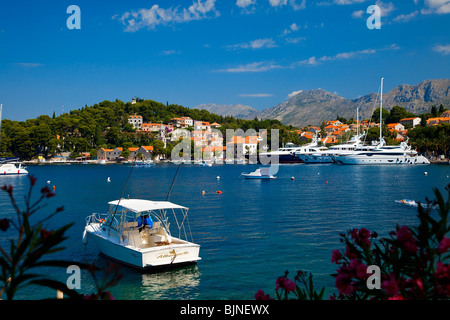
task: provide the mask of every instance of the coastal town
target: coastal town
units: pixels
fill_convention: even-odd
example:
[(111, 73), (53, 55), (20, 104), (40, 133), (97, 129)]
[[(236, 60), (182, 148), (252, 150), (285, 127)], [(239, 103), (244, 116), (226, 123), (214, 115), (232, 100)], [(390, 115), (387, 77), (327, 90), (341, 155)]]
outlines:
[[(212, 161), (225, 159), (227, 150), (234, 155), (253, 155), (269, 149), (269, 145), (259, 145), (265, 140), (259, 134), (242, 136), (237, 135), (226, 141), (220, 129), (222, 124), (195, 120), (187, 116), (173, 118), (166, 124), (144, 122), (143, 116), (136, 114), (128, 116), (128, 122), (133, 128), (136, 134), (151, 134), (166, 147), (168, 143), (175, 145), (183, 139), (190, 139), (193, 148), (201, 151), (201, 159)], [(102, 147), (98, 149), (95, 156), (90, 152), (81, 152), (78, 157), (72, 158), (70, 152), (62, 152), (46, 159), (42, 155), (30, 161), (42, 163), (63, 163), (68, 162), (97, 163), (101, 164), (123, 162), (127, 163), (134, 160), (157, 162), (171, 160), (163, 155), (155, 153), (155, 149), (153, 145), (107, 148)], [(319, 137), (318, 145), (329, 146), (346, 142), (358, 132), (363, 132), (375, 128), (379, 128), (380, 124), (369, 120), (362, 120), (359, 125), (355, 122), (348, 124), (335, 119), (330, 121), (324, 121), (321, 127), (315, 126), (309, 126), (290, 132), (298, 137), (302, 144), (310, 142), (315, 137)], [(407, 117), (395, 123), (390, 123), (386, 125), (394, 141), (399, 143), (408, 139), (408, 131), (422, 124), (422, 117)], [(427, 127), (443, 124), (450, 124), (450, 110), (446, 110), (438, 117), (431, 117), (426, 120)], [(56, 139), (62, 139), (58, 135)]]

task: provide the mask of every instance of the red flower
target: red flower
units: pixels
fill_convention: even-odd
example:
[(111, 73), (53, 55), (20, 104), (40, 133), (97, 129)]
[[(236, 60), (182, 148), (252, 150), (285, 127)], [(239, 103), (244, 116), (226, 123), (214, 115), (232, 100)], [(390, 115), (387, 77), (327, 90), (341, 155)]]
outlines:
[(46, 241), (47, 238), (53, 234), (53, 231), (47, 231), (46, 229), (42, 229), (40, 233), (41, 235), (42, 240), (45, 241)]
[(34, 186), (37, 180), (37, 178), (32, 175), (27, 176), (29, 177), (31, 186)]
[(13, 186), (11, 185), (5, 185), (0, 188), (5, 191), (10, 195), (11, 195), (13, 190)]
[(389, 279), (384, 281), (383, 280), (382, 286), (383, 288), (389, 296), (394, 297), (398, 295), (399, 289), (397, 282), (393, 274), (391, 274)]
[(342, 255), (340, 251), (336, 249), (337, 250), (333, 250), (331, 257), (331, 262), (337, 264), (339, 264), (341, 259), (342, 259)]

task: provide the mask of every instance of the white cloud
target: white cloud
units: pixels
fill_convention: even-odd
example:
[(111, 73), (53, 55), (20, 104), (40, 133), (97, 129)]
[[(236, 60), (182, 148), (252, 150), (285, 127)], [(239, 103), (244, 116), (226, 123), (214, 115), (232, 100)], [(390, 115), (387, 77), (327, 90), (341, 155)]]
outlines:
[(241, 8), (245, 8), (256, 3), (256, 0), (237, 0), (236, 3), (237, 6)]
[(233, 45), (230, 45), (225, 48), (233, 50), (240, 49), (255, 49), (270, 48), (277, 47), (276, 43), (275, 42), (272, 38), (267, 38), (263, 39), (257, 39), (246, 43), (242, 43)]
[(126, 27), (125, 31), (130, 32), (134, 32), (144, 28), (153, 29), (159, 25), (164, 25), (187, 22), (195, 20), (200, 20), (213, 17), (214, 16), (218, 16), (219, 14), (215, 7), (215, 0), (198, 0), (191, 5), (187, 8), (179, 9), (179, 7), (165, 9), (160, 7), (156, 4), (149, 9), (140, 9), (137, 11), (126, 12), (119, 18), (116, 14), (113, 18), (121, 21)]
[(292, 93), (288, 94), (288, 98), (291, 98), (300, 93), (304, 91), (303, 90), (299, 90), (297, 91), (293, 91)]
[(446, 44), (448, 45), (437, 45), (432, 49), (436, 52), (440, 53), (444, 55), (450, 55), (450, 44)]
[(395, 10), (395, 7), (393, 3), (392, 2), (386, 3), (383, 2), (378, 0), (377, 2), (376, 0), (376, 5), (380, 7), (381, 11), (381, 15), (384, 17), (389, 16), (391, 12)]
[(359, 11), (355, 11), (352, 13), (352, 17), (358, 19), (363, 17), (365, 13), (365, 11), (363, 10), (357, 10)]
[(261, 98), (272, 97), (273, 95), (274, 94), (264, 93), (255, 93), (251, 94), (240, 94), (237, 96), (242, 97), (259, 98)]
[(15, 63), (15, 65), (20, 66), (26, 68), (34, 68), (39, 67), (44, 65), (40, 63)]
[(290, 27), (285, 29), (283, 34), (286, 35), (290, 33), (295, 32), (299, 30), (300, 30), (301, 27), (295, 23), (293, 23), (289, 26)]
[(306, 0), (301, 0), (301, 3), (299, 4), (296, 3), (296, 0), (269, 0), (270, 5), (273, 7), (281, 7), (286, 5), (289, 3), (290, 6), (295, 10), (300, 10), (305, 9), (306, 5)]
[(425, 0), (425, 4), (427, 7), (426, 9), (422, 9), (421, 13), (426, 14), (433, 14), (431, 13), (440, 14), (446, 14), (450, 13), (450, 0)]
[(262, 72), (269, 71), (275, 69), (283, 68), (283, 67), (274, 63), (270, 62), (254, 62), (256, 63), (252, 63), (235, 67), (224, 69), (215, 70), (218, 72), (237, 73), (258, 72)]
[(368, 1), (366, 0), (334, 0), (334, 3), (338, 5), (349, 5), (361, 3)]
[(407, 22), (415, 18), (419, 13), (419, 11), (417, 10), (415, 11), (414, 11), (409, 14), (401, 14), (394, 18), (393, 21), (396, 22)]

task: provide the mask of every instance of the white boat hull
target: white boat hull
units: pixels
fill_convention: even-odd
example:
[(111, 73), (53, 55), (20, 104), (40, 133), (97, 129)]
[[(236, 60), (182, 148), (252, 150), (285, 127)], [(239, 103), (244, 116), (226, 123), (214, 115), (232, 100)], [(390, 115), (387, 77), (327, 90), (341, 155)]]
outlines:
[(302, 155), (298, 155), (298, 156), (303, 162), (308, 164), (321, 163), (334, 163), (334, 162), (331, 156), (327, 155), (320, 155), (308, 154), (304, 154)]
[(341, 156), (333, 157), (336, 162), (340, 164), (349, 165), (417, 165), (419, 164), (426, 165), (431, 163), (423, 156), (412, 157), (408, 156), (398, 156), (394, 157), (390, 156), (376, 155), (371, 156), (363, 155), (353, 155), (349, 156)]
[(245, 177), (245, 179), (275, 179), (275, 177), (273, 176), (262, 176), (246, 174), (243, 174), (241, 175)]
[(195, 263), (202, 258), (199, 257), (200, 245), (192, 243), (172, 237), (172, 244), (146, 248), (139, 248), (129, 245), (120, 243), (107, 236), (106, 231), (99, 231), (99, 224), (91, 224), (85, 228), (89, 239), (94, 241), (101, 254), (124, 264), (141, 269), (146, 269), (154, 267), (167, 266), (173, 266), (183, 264)]

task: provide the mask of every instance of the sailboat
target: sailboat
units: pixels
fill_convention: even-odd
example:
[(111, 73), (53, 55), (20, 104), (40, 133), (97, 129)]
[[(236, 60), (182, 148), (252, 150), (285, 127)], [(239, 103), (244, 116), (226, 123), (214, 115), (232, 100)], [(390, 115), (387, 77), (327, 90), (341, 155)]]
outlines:
[(349, 165), (394, 165), (417, 164), (430, 164), (427, 158), (418, 154), (416, 150), (412, 150), (408, 143), (408, 139), (397, 146), (387, 146), (382, 134), (383, 87), (384, 77), (381, 81), (380, 108), (380, 136), (378, 145), (372, 148), (363, 147), (357, 148), (352, 153), (343, 155), (332, 156), (333, 160), (340, 164)]

